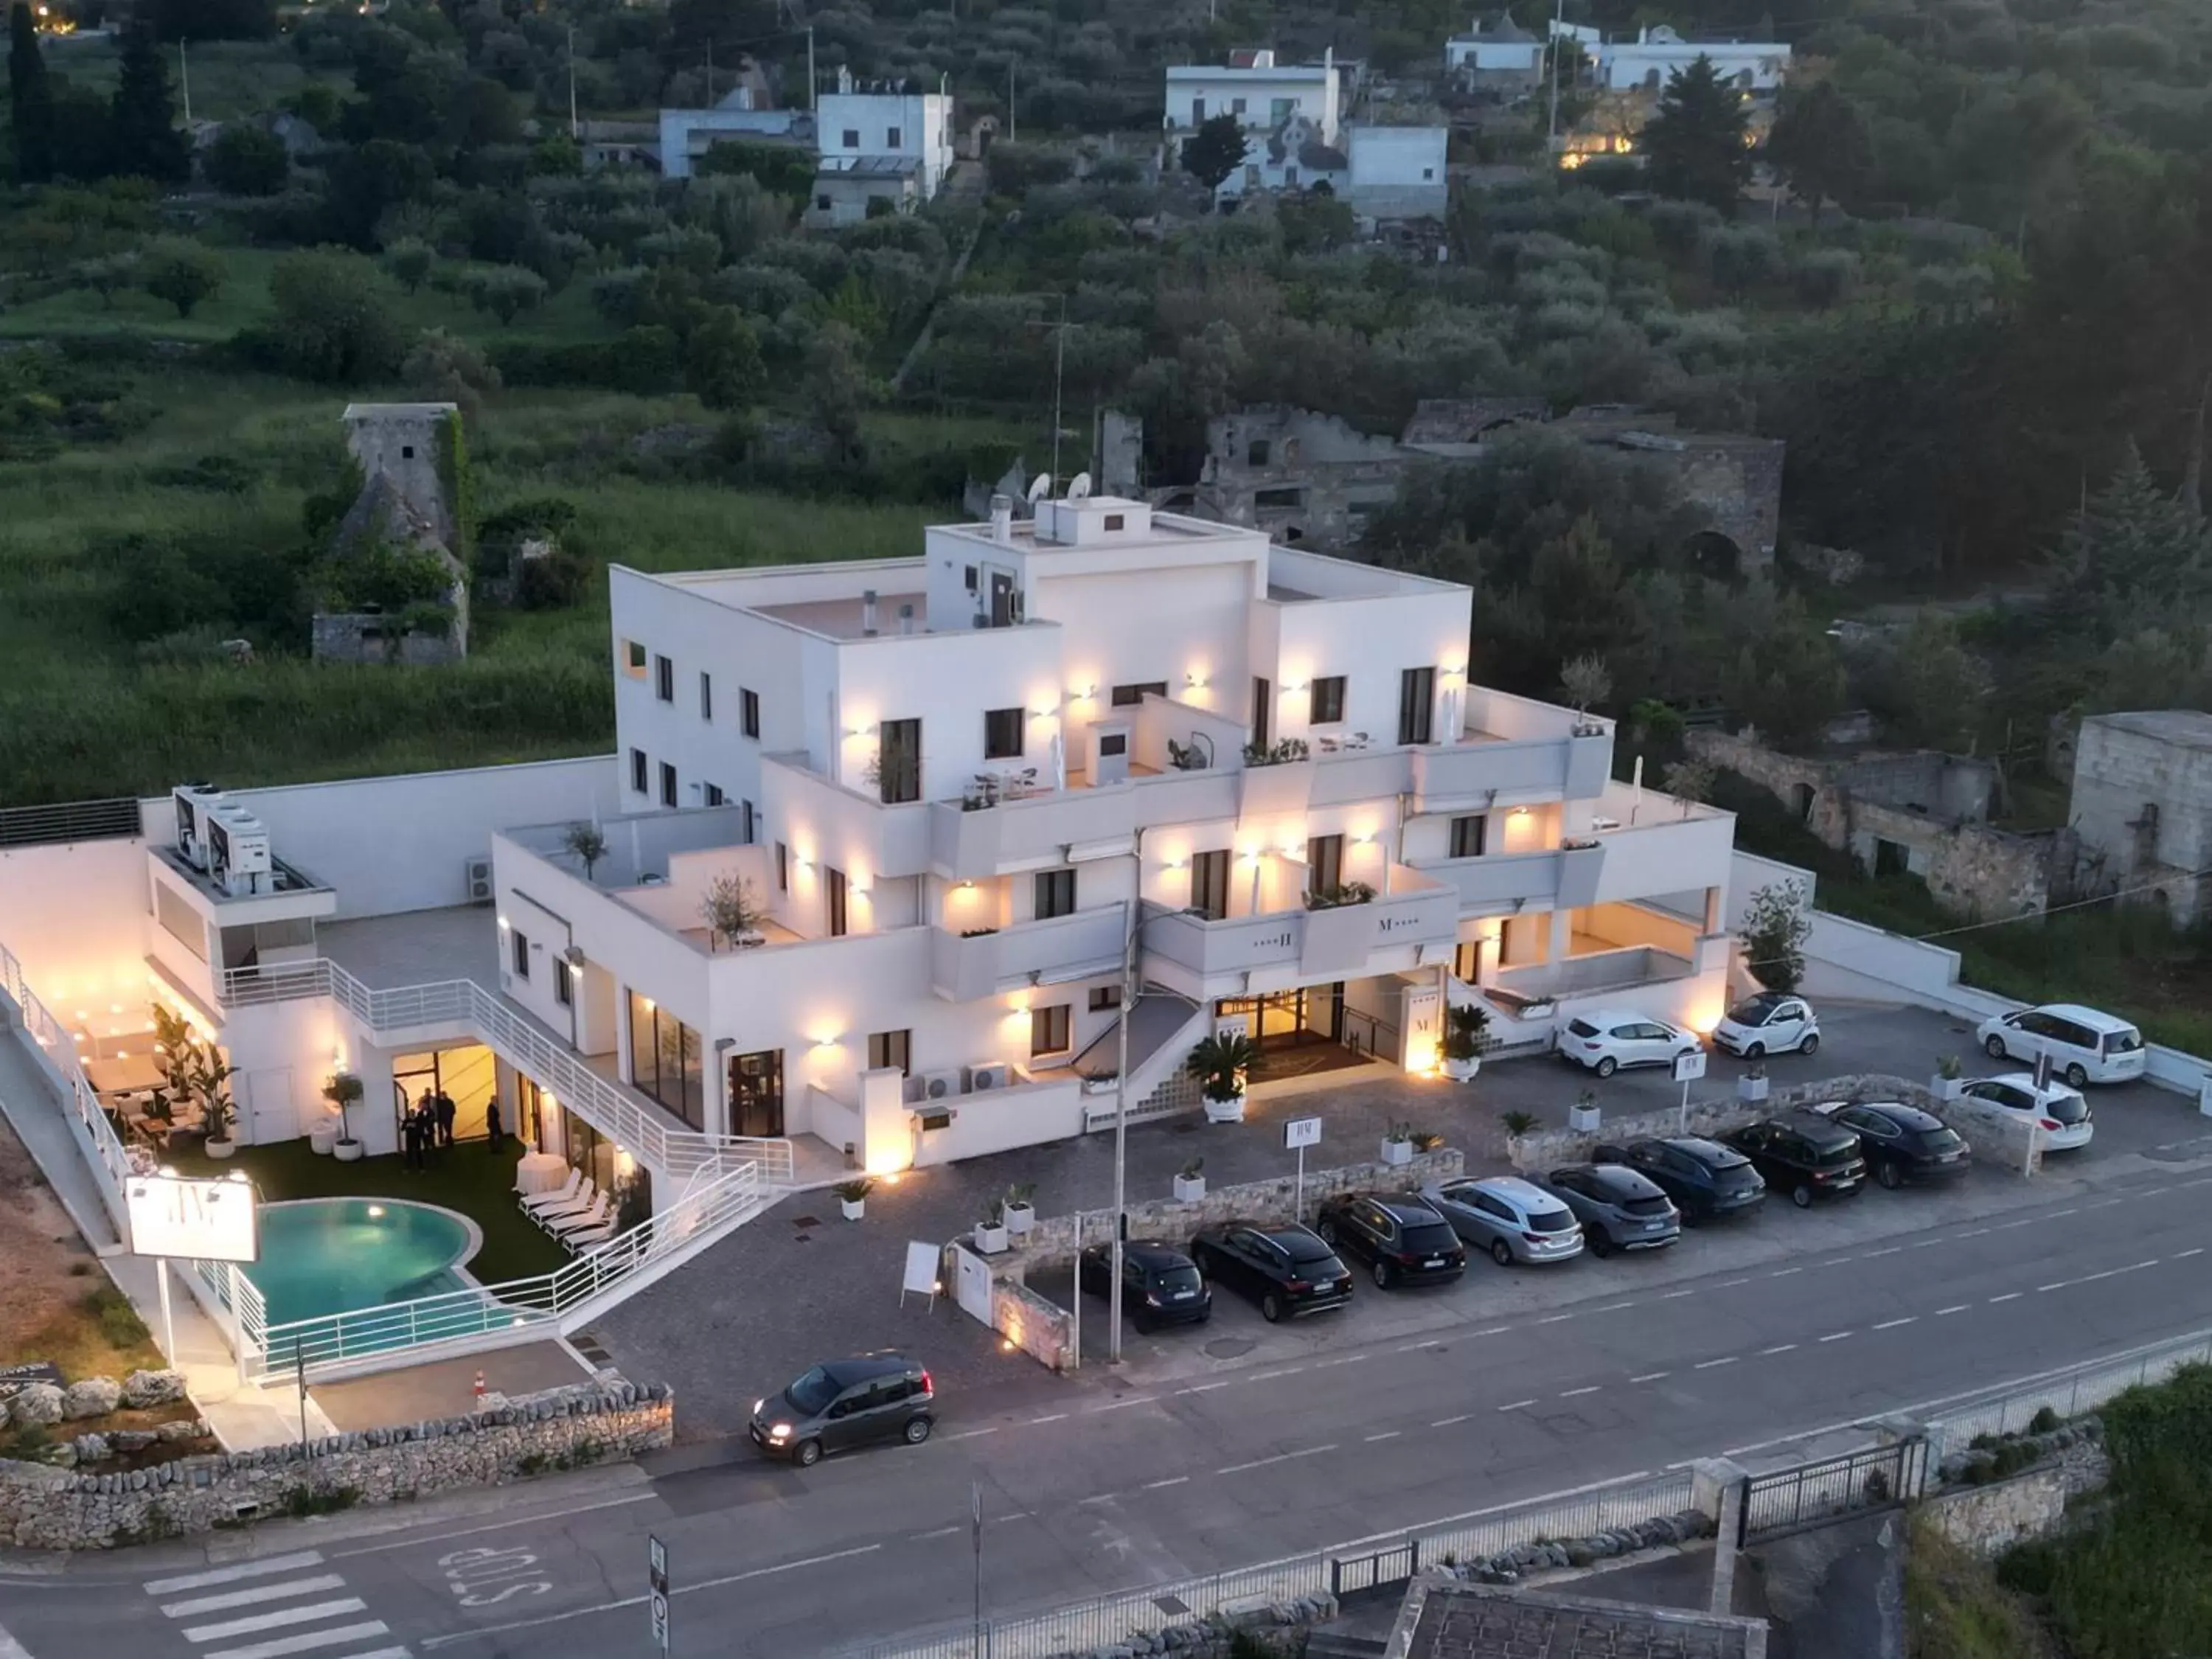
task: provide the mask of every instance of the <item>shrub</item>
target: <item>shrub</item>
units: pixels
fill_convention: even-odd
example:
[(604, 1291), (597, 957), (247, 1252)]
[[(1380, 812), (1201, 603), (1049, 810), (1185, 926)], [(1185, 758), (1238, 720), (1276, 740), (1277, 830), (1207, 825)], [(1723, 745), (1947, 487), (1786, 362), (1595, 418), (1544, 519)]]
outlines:
[(502, 325), (511, 324), (519, 313), (537, 309), (544, 301), (550, 289), (546, 280), (533, 270), (517, 265), (498, 265), (470, 272), (467, 292), (475, 308), (492, 312)]
[(343, 383), (388, 375), (398, 367), (401, 356), (399, 334), (389, 309), (384, 279), (372, 262), (356, 253), (328, 248), (289, 254), (278, 261), (270, 281), (276, 313), (269, 335), (276, 356), (289, 371), (306, 380)]
[(208, 151), (205, 165), (209, 179), (216, 189), (228, 194), (268, 198), (282, 191), (289, 179), (289, 158), (283, 141), (249, 120), (240, 119), (226, 123)]

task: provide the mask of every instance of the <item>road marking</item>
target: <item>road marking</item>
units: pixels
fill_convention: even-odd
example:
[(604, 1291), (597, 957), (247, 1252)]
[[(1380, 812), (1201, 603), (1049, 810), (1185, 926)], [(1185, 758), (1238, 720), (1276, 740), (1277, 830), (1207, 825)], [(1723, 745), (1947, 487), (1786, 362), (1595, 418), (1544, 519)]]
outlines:
[(1724, 1281), (1717, 1287), (1722, 1288), (1729, 1288), (1741, 1285), (1751, 1282), (1750, 1277), (1747, 1276)]
[(1313, 1369), (1322, 1369), (1362, 1363), (1371, 1356), (1365, 1354), (1360, 1354), (1317, 1362), (1314, 1364)]
[(1472, 1332), (1472, 1335), (1477, 1337), (1493, 1335), (1509, 1332), (1515, 1328), (1511, 1324), (1489, 1327)]
[[(810, 1566), (849, 1559), (880, 1551), (882, 1544), (873, 1543), (674, 1587), (670, 1594), (679, 1595), (741, 1583)], [(647, 1598), (636, 1597), (616, 1605), (630, 1605), (643, 1601)], [(1025, 1518), (1020, 1514), (995, 1518), (1000, 1521)]]
[(1625, 1310), (1633, 1307), (1635, 1304), (1633, 1299), (1628, 1299), (1607, 1305), (1592, 1310), (1596, 1313), (1603, 1313)]
[(2198, 1247), (2182, 1251), (2168, 1258), (2169, 1261), (2179, 1261), (2188, 1259), (2203, 1254), (2205, 1247)]
[(246, 1562), (221, 1569), (148, 1582), (144, 1587), (148, 1594), (159, 1595), (197, 1589), (323, 1565), (324, 1557), (317, 1552), (308, 1551)]
[(1401, 1431), (1389, 1431), (1372, 1434), (1364, 1437), (1364, 1441), (1369, 1443), (1394, 1439), (1400, 1437)]
[(1680, 1298), (1694, 1294), (1693, 1290), (1683, 1289), (1664, 1293), (1658, 1298), (1662, 1300)]
[(1198, 1385), (1194, 1385), (1177, 1390), (1181, 1394), (1199, 1394), (1222, 1389), (1231, 1385), (1231, 1381), (1224, 1380)]
[(2045, 1293), (2063, 1288), (2069, 1287), (2081, 1281), (2070, 1279), (2047, 1283), (2036, 1287), (2038, 1293)]
[(1911, 1248), (1930, 1248), (1938, 1247), (1948, 1242), (1946, 1238), (1938, 1237), (1915, 1241)]
[(1443, 1345), (1440, 1341), (1433, 1340), (1401, 1345), (1395, 1348), (1393, 1352), (1404, 1352), (1440, 1348)]
[(1559, 1397), (1562, 1399), (1570, 1399), (1589, 1395), (1600, 1391), (1601, 1385), (1590, 1385), (1562, 1392)]
[(1089, 1407), (1085, 1414), (1096, 1414), (1155, 1402), (1152, 1396), (1138, 1396)]
[(1789, 1276), (1801, 1273), (1803, 1269), (1797, 1266), (1771, 1272), (1767, 1277), (1775, 1278)]
[(1219, 1468), (1214, 1473), (1224, 1475), (1323, 1454), (1338, 1449), (1334, 1443), (1326, 1445), (1302, 1449)]
[(1433, 1421), (1430, 1426), (1438, 1428), (1453, 1425), (1468, 1421), (1471, 1414), (1461, 1414)]
[(2073, 1214), (2077, 1212), (2078, 1206), (2070, 1206), (2051, 1212), (2048, 1218), (2055, 1218)]
[(1790, 1342), (1773, 1346), (1761, 1350), (1760, 1356), (1765, 1357), (1793, 1351), (1799, 1346), (1796, 1343)]
[(1572, 1317), (1572, 1314), (1562, 1313), (1541, 1318), (1534, 1322), (1539, 1326), (1561, 1322)]
[[(595, 1502), (542, 1510), (526, 1510), (507, 1519), (425, 1535), (411, 1534), (401, 1539), (331, 1551), (331, 1559), (337, 1559), (420, 1546), (523, 1526), (544, 1524), (571, 1516), (659, 1498), (658, 1492), (647, 1491)], [(361, 1656), (358, 1659), (377, 1659), (377, 1656)]]
[[(2043, 1218), (2039, 1217), (2030, 1217), (1997, 1224), (1988, 1231), (2006, 1231), (2025, 1226), (2036, 1224)], [(2092, 1205), (2087, 1207), (2096, 1208), (2101, 1206)]]
[(1970, 1304), (1954, 1304), (1951, 1306), (1938, 1310), (1935, 1316), (1945, 1316), (1966, 1311)]
[(1158, 1490), (1187, 1483), (1190, 1478), (1187, 1475), (1181, 1475), (1146, 1483), (1144, 1490)]
[(956, 1441), (981, 1437), (998, 1432), (996, 1425), (959, 1432), (945, 1437), (949, 1440)]
[(1536, 1401), (1532, 1398), (1498, 1407), (1497, 1410), (1502, 1413), (1520, 1410), (1535, 1404)]
[(1698, 1363), (1692, 1368), (1699, 1370), (1717, 1368), (1737, 1363), (1738, 1356), (1729, 1356)]
[(1990, 1304), (1999, 1304), (2019, 1298), (2024, 1293), (2019, 1292), (2012, 1292), (1991, 1297), (1987, 1299)]
[(249, 1605), (343, 1588), (344, 1581), (339, 1575), (329, 1574), (162, 1605), (160, 1610), (166, 1617), (179, 1618), (231, 1610)]
[(318, 1632), (312, 1632), (238, 1647), (208, 1650), (203, 1659), (283, 1659), (287, 1656), (391, 1634), (388, 1626), (380, 1621), (368, 1621)]
[(1991, 1229), (1985, 1226), (1978, 1228), (1964, 1231), (1955, 1236), (1960, 1238), (1972, 1237), (1988, 1233)]
[[(187, 1641), (198, 1644), (283, 1628), (286, 1626), (313, 1623), (343, 1614), (365, 1613), (367, 1604), (357, 1597), (345, 1597), (246, 1616), (210, 1625), (185, 1628), (182, 1633)], [(381, 1633), (384, 1627), (380, 1626), (376, 1633)]]
[(1905, 1316), (1876, 1323), (1870, 1328), (1875, 1331), (1881, 1331), (1916, 1322), (1917, 1316)]
[(2091, 1210), (2111, 1206), (2124, 1201), (2124, 1197), (2112, 1197), (2085, 1205), (2082, 1208)]
[(1873, 1259), (1902, 1252), (1904, 1246), (1901, 1245), (1866, 1252), (1861, 1259)]
[(1671, 1373), (1666, 1370), (1660, 1370), (1633, 1376), (1630, 1379), (1632, 1383), (1638, 1384), (1659, 1380), (1668, 1376)]
[(1257, 1375), (1244, 1380), (1255, 1383), (1276, 1379), (1285, 1376), (1298, 1374), (1306, 1368), (1301, 1365), (1285, 1368)]
[(951, 1535), (966, 1529), (960, 1522), (913, 1535), (913, 1541), (921, 1541)]
[(1846, 1339), (1854, 1334), (1852, 1331), (1847, 1330), (1823, 1336), (1818, 1340), (1820, 1343), (1826, 1344)]
[(1027, 1426), (1036, 1426), (1066, 1419), (1069, 1413), (1058, 1413), (1028, 1420)]

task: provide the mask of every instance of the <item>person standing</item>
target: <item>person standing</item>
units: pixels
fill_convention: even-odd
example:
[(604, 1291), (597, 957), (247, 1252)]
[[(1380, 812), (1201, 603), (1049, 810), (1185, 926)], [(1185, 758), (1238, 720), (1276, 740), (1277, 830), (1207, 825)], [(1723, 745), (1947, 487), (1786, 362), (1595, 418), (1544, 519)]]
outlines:
[(410, 1170), (420, 1170), (424, 1164), (422, 1136), (422, 1121), (419, 1111), (410, 1109), (402, 1114), (401, 1132), (404, 1167)]
[(439, 1142), (442, 1146), (449, 1148), (454, 1145), (454, 1129), (458, 1109), (455, 1102), (441, 1087), (434, 1100)]
[(427, 1088), (420, 1095), (416, 1111), (425, 1152), (426, 1165), (433, 1160), (439, 1146), (435, 1102), (433, 1091)]
[(495, 1096), (487, 1103), (487, 1131), (489, 1151), (496, 1157), (503, 1149), (503, 1129), (499, 1099)]

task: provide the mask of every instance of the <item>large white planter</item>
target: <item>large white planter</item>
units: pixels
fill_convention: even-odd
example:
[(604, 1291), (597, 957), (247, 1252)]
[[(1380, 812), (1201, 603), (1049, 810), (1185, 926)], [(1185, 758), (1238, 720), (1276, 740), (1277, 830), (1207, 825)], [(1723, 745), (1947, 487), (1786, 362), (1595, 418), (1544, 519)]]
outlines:
[(1218, 1101), (1209, 1098), (1205, 1101), (1205, 1110), (1207, 1122), (1218, 1124), (1241, 1123), (1244, 1118), (1246, 1097), (1240, 1094), (1226, 1101)]
[(335, 1125), (312, 1130), (309, 1137), (311, 1151), (315, 1155), (328, 1156), (332, 1153), (338, 1133)]
[(1741, 1076), (1737, 1081), (1739, 1099), (1747, 1103), (1762, 1103), (1768, 1100), (1771, 1079), (1764, 1077)]
[(1113, 1094), (1118, 1087), (1118, 1079), (1115, 1078), (1085, 1078), (1081, 1085), (1081, 1092), (1086, 1096), (1095, 1096)]
[(227, 1159), (234, 1156), (236, 1149), (236, 1142), (227, 1139), (219, 1140), (211, 1139), (204, 1142), (204, 1151), (210, 1158)]
[(339, 1161), (345, 1162), (358, 1161), (365, 1156), (365, 1145), (358, 1140), (339, 1140), (333, 1145), (333, 1155)]
[(1414, 1152), (1413, 1144), (1409, 1140), (1405, 1141), (1385, 1139), (1381, 1142), (1381, 1162), (1386, 1165), (1402, 1166), (1409, 1164)]
[(979, 1253), (988, 1255), (1003, 1253), (1009, 1248), (1009, 1236), (1006, 1225), (990, 1226), (979, 1224), (974, 1231), (973, 1240), (975, 1248)]
[(1598, 1133), (1601, 1126), (1601, 1108), (1575, 1106), (1569, 1109), (1569, 1127), (1571, 1132), (1581, 1133)]
[(865, 1199), (860, 1200), (840, 1200), (842, 1218), (848, 1221), (858, 1222), (863, 1218), (865, 1208)]
[(1187, 1177), (1178, 1175), (1172, 1178), (1173, 1195), (1176, 1201), (1184, 1203), (1197, 1203), (1204, 1199), (1206, 1192), (1206, 1181), (1204, 1176)]
[(1962, 1097), (1965, 1079), (1947, 1079), (1939, 1075), (1930, 1079), (1929, 1090), (1940, 1102), (1955, 1102)]
[(1446, 1076), (1454, 1081), (1462, 1083), (1472, 1081), (1479, 1073), (1481, 1063), (1479, 1057), (1459, 1060), (1447, 1057), (1443, 1063), (1443, 1068)]
[(1005, 1229), (1011, 1237), (1017, 1238), (1025, 1236), (1034, 1229), (1036, 1223), (1034, 1206), (1008, 1206), (1005, 1212)]

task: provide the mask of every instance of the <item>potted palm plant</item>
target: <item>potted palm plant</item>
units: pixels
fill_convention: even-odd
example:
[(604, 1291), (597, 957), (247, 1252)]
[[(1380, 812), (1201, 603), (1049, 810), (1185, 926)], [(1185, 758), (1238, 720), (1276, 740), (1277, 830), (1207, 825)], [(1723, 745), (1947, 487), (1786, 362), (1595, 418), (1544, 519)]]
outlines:
[(364, 1146), (350, 1134), (349, 1109), (363, 1098), (364, 1088), (361, 1078), (348, 1072), (335, 1073), (324, 1085), (322, 1095), (337, 1109), (337, 1133), (329, 1147), (315, 1146), (316, 1151), (330, 1150), (339, 1161), (358, 1161), (363, 1155)]
[(1032, 1200), (1036, 1188), (1033, 1183), (1017, 1183), (1009, 1187), (1003, 1198), (1003, 1212), (1006, 1227), (1010, 1237), (1019, 1238), (1030, 1233), (1035, 1227), (1036, 1218)]
[(212, 1158), (222, 1159), (233, 1157), (237, 1146), (229, 1133), (235, 1120), (235, 1109), (226, 1085), (237, 1068), (224, 1060), (211, 1043), (197, 1044), (191, 1077), (192, 1091), (201, 1113), (205, 1152)]
[(1214, 1123), (1237, 1123), (1243, 1120), (1249, 1071), (1257, 1058), (1257, 1051), (1249, 1038), (1232, 1032), (1213, 1034), (1195, 1045), (1185, 1064), (1188, 1072), (1200, 1081), (1207, 1121)]
[(1206, 1182), (1203, 1173), (1204, 1161), (1203, 1158), (1193, 1158), (1182, 1167), (1173, 1178), (1173, 1196), (1177, 1202), (1194, 1203), (1203, 1200), (1206, 1191)]
[(1575, 1133), (1595, 1133), (1601, 1127), (1601, 1114), (1597, 1097), (1594, 1091), (1585, 1090), (1581, 1092), (1569, 1113), (1569, 1128)]
[(1414, 1150), (1413, 1131), (1409, 1122), (1393, 1122), (1385, 1132), (1381, 1143), (1381, 1160), (1385, 1165), (1401, 1166), (1410, 1164)]
[(1457, 1082), (1470, 1082), (1479, 1073), (1482, 1055), (1493, 1045), (1488, 1010), (1475, 1003), (1457, 1004), (1449, 1009), (1443, 1045), (1443, 1068), (1447, 1076)]
[(866, 1198), (875, 1184), (872, 1179), (863, 1176), (850, 1179), (836, 1183), (833, 1189), (840, 1201), (843, 1219), (857, 1222), (863, 1218)]
[(975, 1247), (979, 1253), (988, 1255), (1004, 1253), (1009, 1248), (1009, 1236), (1006, 1223), (1003, 1200), (994, 1198), (989, 1203), (973, 1231), (972, 1237)]
[(1954, 1054), (1942, 1057), (1937, 1063), (1937, 1070), (1930, 1083), (1930, 1089), (1939, 1101), (1954, 1102), (1960, 1098), (1963, 1091), (1962, 1064), (1959, 1056)]

